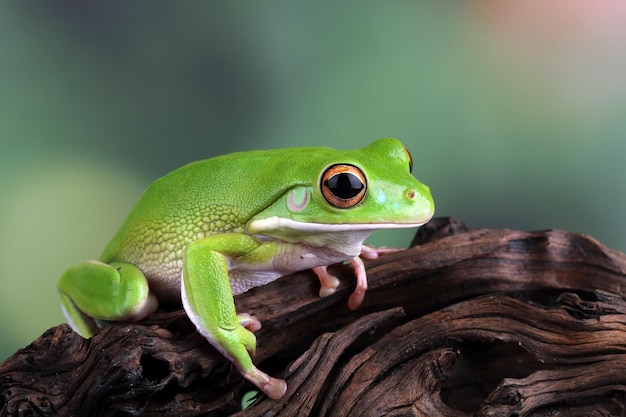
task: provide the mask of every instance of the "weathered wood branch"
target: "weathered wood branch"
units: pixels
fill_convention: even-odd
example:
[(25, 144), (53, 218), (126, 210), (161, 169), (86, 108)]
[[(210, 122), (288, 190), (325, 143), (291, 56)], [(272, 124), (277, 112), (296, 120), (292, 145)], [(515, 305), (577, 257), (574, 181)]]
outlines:
[(412, 248), (367, 262), (370, 288), (361, 309), (350, 311), (345, 303), (353, 285), (350, 268), (336, 267), (335, 272), (344, 279), (336, 295), (318, 299), (319, 285), (309, 272), (298, 273), (236, 297), (237, 309), (255, 314), (265, 326), (257, 334), (259, 345), (255, 361), (269, 373), (286, 378), (289, 388), (284, 398), (275, 402), (262, 397), (241, 412), (241, 397), (254, 389), (194, 331), (181, 309), (161, 310), (142, 323), (109, 325), (91, 340), (83, 340), (64, 324), (52, 329), (0, 365), (0, 413), (9, 416), (120, 416), (127, 415), (158, 416), (412, 416), (624, 416), (626, 410), (626, 255), (608, 248), (587, 236), (559, 231), (466, 230), (463, 224), (447, 219), (437, 219), (421, 229)]

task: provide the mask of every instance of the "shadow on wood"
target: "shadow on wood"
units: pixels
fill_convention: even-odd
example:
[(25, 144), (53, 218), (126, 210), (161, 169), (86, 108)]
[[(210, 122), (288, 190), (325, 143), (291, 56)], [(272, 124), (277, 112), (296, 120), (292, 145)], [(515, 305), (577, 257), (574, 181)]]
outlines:
[(411, 248), (367, 262), (370, 288), (361, 309), (350, 311), (345, 303), (354, 283), (349, 269), (338, 265), (334, 271), (344, 279), (337, 294), (323, 299), (316, 297), (320, 286), (309, 271), (295, 274), (236, 297), (238, 311), (254, 313), (265, 326), (257, 333), (258, 349), (255, 361), (264, 371), (287, 379), (289, 388), (284, 398), (275, 402), (262, 397), (241, 412), (241, 397), (254, 394), (254, 387), (244, 382), (235, 369), (198, 335), (181, 310), (161, 310), (142, 323), (110, 325), (90, 340), (84, 340), (64, 325), (52, 329), (0, 365), (0, 409), (2, 415), (68, 416), (72, 415), (115, 416), (305, 416), (624, 416), (626, 411), (626, 255), (610, 249), (587, 236), (559, 231), (466, 230), (463, 224), (450, 219), (436, 219), (420, 230)]

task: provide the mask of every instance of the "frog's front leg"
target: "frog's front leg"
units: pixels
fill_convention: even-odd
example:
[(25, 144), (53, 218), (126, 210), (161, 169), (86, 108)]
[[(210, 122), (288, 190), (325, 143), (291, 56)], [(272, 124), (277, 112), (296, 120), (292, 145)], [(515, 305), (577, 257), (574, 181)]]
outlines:
[(228, 273), (230, 261), (261, 263), (270, 261), (273, 253), (271, 244), (263, 243), (248, 235), (234, 233), (230, 234), (212, 235), (193, 242), (186, 247), (183, 258), (183, 276), (181, 284), (181, 296), (184, 308), (200, 334), (204, 337), (227, 358), (233, 362), (243, 376), (259, 388), (272, 399), (277, 399), (283, 396), (286, 390), (286, 383), (282, 380), (271, 377), (256, 368), (250, 356), (256, 350), (256, 338), (251, 331), (260, 328), (260, 323), (250, 315), (237, 316)]
[[(353, 267), (357, 281), (355, 288), (348, 301), (348, 307), (353, 310), (355, 310), (359, 307), (363, 300), (367, 289), (367, 277), (364, 264), (360, 257), (355, 257), (348, 260)], [(320, 281), (320, 285), (319, 297), (325, 297), (335, 293), (340, 283), (339, 279), (328, 272), (328, 266), (312, 267), (313, 272), (317, 275)]]
[[(349, 261), (353, 268), (357, 281), (355, 288), (348, 301), (348, 307), (355, 311), (362, 303), (368, 287), (367, 280), (367, 276), (362, 259), (376, 259), (382, 254), (393, 253), (402, 250), (397, 248), (379, 247), (379, 248), (367, 245), (363, 245), (359, 256), (350, 259)], [(325, 297), (334, 293), (338, 287), (340, 283), (339, 279), (328, 272), (328, 265), (312, 268), (314, 273), (318, 276), (321, 285), (319, 293), (320, 297)]]

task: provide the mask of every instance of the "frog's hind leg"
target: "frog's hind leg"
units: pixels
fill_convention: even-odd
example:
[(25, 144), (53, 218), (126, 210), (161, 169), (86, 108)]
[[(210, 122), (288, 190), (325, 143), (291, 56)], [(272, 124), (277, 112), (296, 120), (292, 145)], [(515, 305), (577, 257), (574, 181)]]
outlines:
[(123, 262), (114, 262), (107, 264), (97, 261), (89, 261), (68, 269), (62, 276), (59, 282), (58, 288), (61, 298), (63, 312), (68, 322), (73, 329), (82, 336), (88, 338), (94, 335), (99, 330), (99, 321), (139, 320), (156, 310), (158, 304), (155, 296), (150, 293), (147, 280), (139, 268), (129, 263)]

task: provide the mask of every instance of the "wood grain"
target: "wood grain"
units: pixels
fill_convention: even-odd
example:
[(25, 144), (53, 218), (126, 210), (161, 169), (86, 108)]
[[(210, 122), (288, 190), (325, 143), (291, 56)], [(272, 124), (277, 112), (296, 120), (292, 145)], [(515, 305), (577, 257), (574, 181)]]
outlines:
[(264, 371), (286, 378), (289, 388), (284, 398), (275, 402), (262, 397), (242, 412), (241, 397), (254, 389), (196, 333), (179, 306), (160, 310), (141, 323), (111, 324), (90, 340), (84, 340), (64, 325), (51, 329), (0, 365), (0, 415), (5, 416), (127, 416), (386, 416), (626, 416), (626, 255), (607, 247), (588, 236), (561, 231), (469, 230), (459, 221), (440, 217), (421, 229), (409, 249), (366, 262), (370, 284), (363, 306), (354, 312), (345, 305), (355, 282), (348, 267), (332, 267), (343, 282), (335, 295), (322, 299), (317, 296), (319, 285), (310, 271), (294, 274), (236, 297), (238, 311), (252, 313), (262, 321), (255, 360)]

